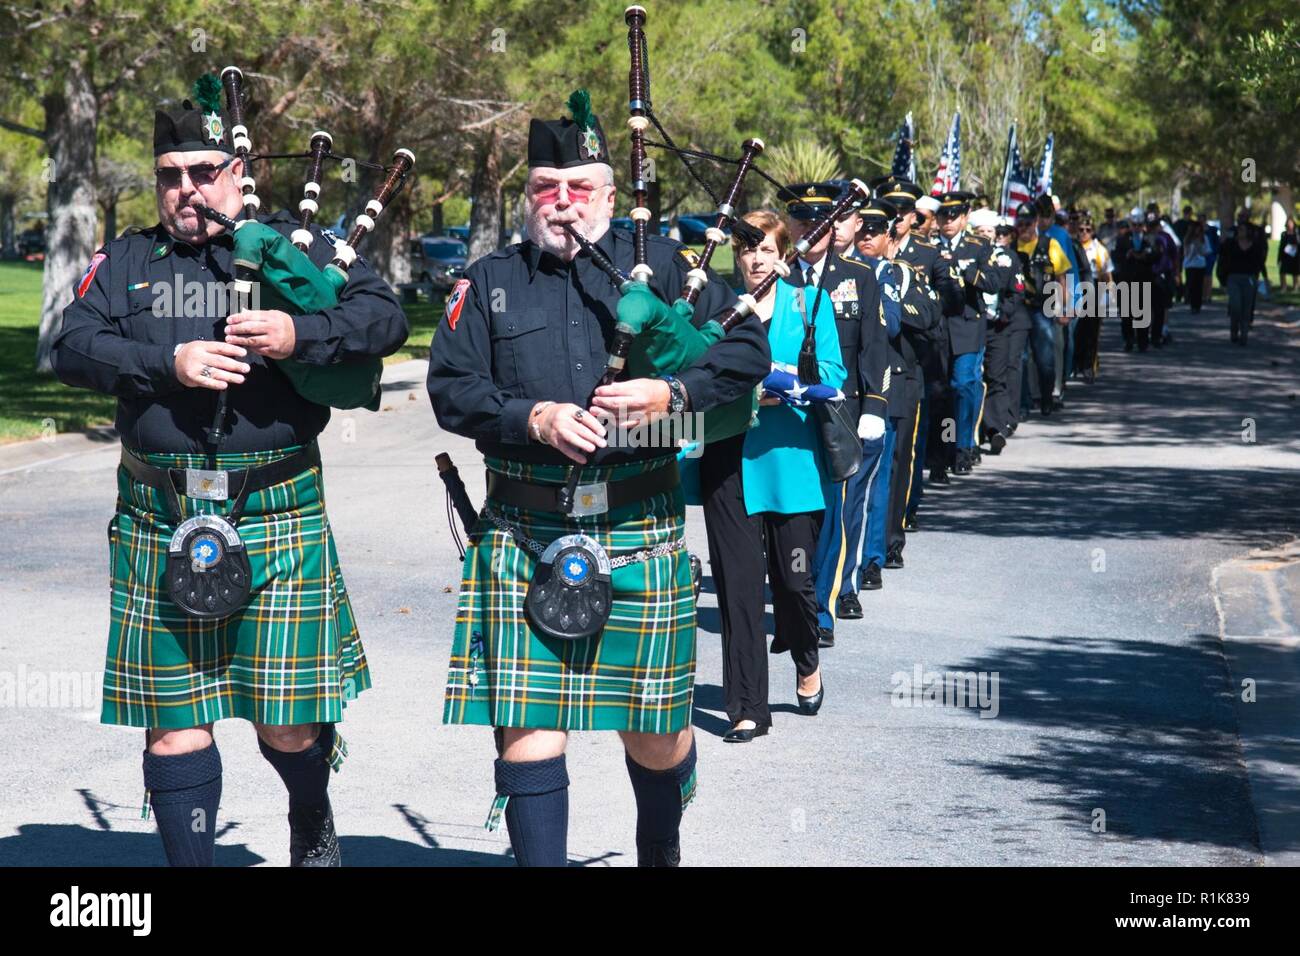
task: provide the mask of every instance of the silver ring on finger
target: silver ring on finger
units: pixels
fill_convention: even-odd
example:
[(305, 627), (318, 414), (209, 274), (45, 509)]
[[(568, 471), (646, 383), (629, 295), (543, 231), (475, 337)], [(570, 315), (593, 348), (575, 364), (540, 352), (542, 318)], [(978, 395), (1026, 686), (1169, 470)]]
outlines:
[(209, 366), (206, 365), (202, 367), (200, 374), (202, 376), (200, 377), (211, 378), (213, 374), (213, 369)]
[(582, 409), (574, 409), (573, 416), (574, 418), (580, 420), (584, 417), (584, 413)]

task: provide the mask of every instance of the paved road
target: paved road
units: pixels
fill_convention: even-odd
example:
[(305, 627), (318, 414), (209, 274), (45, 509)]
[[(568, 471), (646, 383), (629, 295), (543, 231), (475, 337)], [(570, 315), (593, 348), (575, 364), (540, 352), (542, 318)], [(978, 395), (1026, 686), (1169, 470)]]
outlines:
[[(1262, 315), (1248, 350), (1228, 345), (1224, 315), (1217, 308), (1199, 318), (1174, 314), (1175, 346), (1159, 353), (1124, 355), (1110, 324), (1099, 385), (1072, 389), (1066, 414), (1025, 424), (1006, 452), (951, 487), (929, 493), (903, 571), (886, 571), (884, 591), (862, 595), (868, 619), (841, 624), (839, 645), (825, 655), (827, 704), (815, 720), (796, 714), (789, 658), (773, 659), (774, 731), (750, 746), (723, 746), (717, 610), (708, 588), (701, 601), (697, 711), (702, 787), (684, 822), (684, 859), (697, 864), (1249, 864), (1286, 859), (1298, 850), (1295, 699), (1294, 634), (1244, 644), (1250, 656), (1224, 656), (1226, 615), (1255, 613), (1235, 563), (1233, 599), (1216, 602), (1211, 574), (1257, 547), (1285, 542), (1300, 526), (1296, 324)], [(491, 737), (485, 729), (441, 726), (440, 705), (459, 575), (431, 458), (450, 450), (479, 496), (483, 475), (468, 443), (439, 431), (421, 389), (422, 363), (392, 367), (382, 413), (335, 417), (323, 439), (330, 511), (377, 686), (350, 707), (344, 729), (352, 754), (331, 787), (348, 864), (497, 865), (509, 863), (507, 837), (480, 829), (491, 799)], [(113, 506), (114, 443), (65, 438), (39, 463), (31, 448), (0, 450), (0, 681), (74, 674), (98, 682), (107, 618), (104, 527)], [(7, 774), (0, 814), (0, 864), (155, 864), (163, 859), (153, 827), (139, 817), (141, 732), (98, 725), (97, 706), (19, 706), (12, 700), (0, 709), (0, 757)], [(281, 864), (288, 858), (283, 791), (246, 725), (229, 721), (218, 728), (226, 771), (217, 861), (224, 865)], [(571, 741), (571, 856), (601, 866), (634, 863), (632, 796), (615, 740), (589, 733)], [(998, 679), (996, 708), (913, 706), (901, 683), (919, 672), (977, 672)], [(1261, 725), (1238, 699), (1243, 667), (1272, 709)], [(694, 551), (705, 552), (701, 516), (693, 510), (688, 528)], [(1285, 604), (1297, 594), (1294, 584), (1261, 592)], [(1295, 612), (1268, 618), (1287, 631)]]

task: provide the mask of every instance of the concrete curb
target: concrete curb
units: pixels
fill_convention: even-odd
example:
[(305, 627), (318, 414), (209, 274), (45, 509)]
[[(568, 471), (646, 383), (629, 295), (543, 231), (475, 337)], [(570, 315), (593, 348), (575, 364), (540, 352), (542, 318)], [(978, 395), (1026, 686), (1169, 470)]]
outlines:
[(1300, 539), (1283, 545), (1257, 550), (1219, 565), (1211, 573), (1212, 591), (1220, 622), (1220, 634), (1230, 678), (1242, 750), (1259, 828), (1260, 846), (1268, 865), (1300, 865), (1300, 807), (1294, 797), (1300, 790), (1300, 632), (1297, 599), (1300, 595)]
[[(117, 446), (119, 435), (112, 426), (104, 425), (84, 430), (0, 445), (0, 477), (21, 472), (75, 456)], [(411, 390), (423, 394), (428, 365), (426, 359), (413, 359), (385, 367), (382, 380), (381, 407)]]

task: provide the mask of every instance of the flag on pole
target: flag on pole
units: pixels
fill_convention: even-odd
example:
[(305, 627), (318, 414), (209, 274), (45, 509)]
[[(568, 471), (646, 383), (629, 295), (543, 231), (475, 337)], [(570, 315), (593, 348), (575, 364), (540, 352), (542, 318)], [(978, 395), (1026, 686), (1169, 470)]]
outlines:
[(1000, 212), (1004, 217), (1013, 218), (1019, 205), (1032, 199), (1030, 184), (1030, 174), (1025, 168), (1021, 158), (1016, 126), (1013, 122), (1010, 128), (1000, 207)]
[(1052, 192), (1052, 187), (1054, 156), (1054, 134), (1049, 133), (1046, 140), (1036, 183), (1037, 191), (1039, 195), (1045, 194), (1050, 196)]
[(895, 177), (915, 182), (914, 130), (912, 113), (909, 111), (897, 135), (898, 142), (892, 164), (891, 174)]
[(946, 192), (960, 189), (960, 110), (954, 113), (949, 133), (942, 152), (939, 166), (931, 190), (931, 195), (939, 195)]

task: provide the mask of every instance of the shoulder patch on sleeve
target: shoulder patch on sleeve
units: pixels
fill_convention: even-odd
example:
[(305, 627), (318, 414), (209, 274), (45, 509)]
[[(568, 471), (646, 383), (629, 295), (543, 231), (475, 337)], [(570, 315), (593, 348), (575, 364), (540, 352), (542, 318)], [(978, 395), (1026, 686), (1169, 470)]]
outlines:
[(108, 258), (106, 253), (102, 252), (98, 252), (92, 258), (77, 285), (76, 290), (76, 294), (78, 298), (82, 298), (88, 290), (100, 265)]
[(682, 246), (677, 250), (677, 254), (686, 262), (689, 268), (694, 269), (699, 267), (701, 261), (699, 256), (694, 250), (687, 246)]
[(460, 315), (471, 284), (470, 280), (462, 278), (454, 286), (446, 301), (445, 310), (445, 316), (450, 331), (454, 331)]

